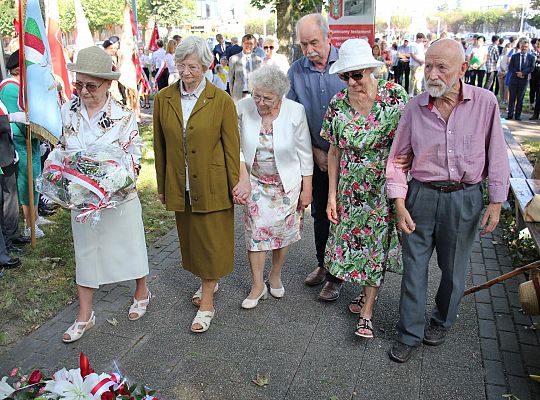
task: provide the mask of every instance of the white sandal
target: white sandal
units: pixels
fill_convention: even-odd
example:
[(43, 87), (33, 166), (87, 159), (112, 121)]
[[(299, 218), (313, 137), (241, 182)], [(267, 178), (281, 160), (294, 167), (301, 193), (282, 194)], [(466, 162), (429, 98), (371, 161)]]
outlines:
[[(133, 299), (133, 304), (130, 306), (128, 314), (128, 319), (131, 321), (135, 321), (139, 319), (146, 313), (146, 309), (149, 303), (152, 296), (151, 292), (148, 289), (148, 295), (146, 299), (140, 300)], [(134, 314), (138, 315), (135, 318), (131, 318), (129, 315)]]
[[(200, 306), (200, 302), (202, 298), (202, 287), (201, 285), (197, 291), (196, 291), (192, 297), (192, 304), (198, 307)], [(219, 287), (219, 283), (216, 283), (216, 285), (214, 289), (214, 293), (216, 293), (217, 292)], [(198, 300), (198, 304), (197, 305), (196, 300)]]
[[(201, 333), (207, 331), (209, 327), (211, 322), (215, 315), (215, 310), (213, 311), (197, 311), (197, 313), (191, 324), (191, 331), (195, 333)], [(202, 328), (200, 329), (193, 329), (193, 325), (195, 325), (196, 324), (200, 324)]]
[(63, 333), (69, 335), (70, 339), (66, 340), (65, 337), (62, 338), (63, 342), (68, 343), (74, 342), (80, 339), (86, 331), (95, 326), (95, 315), (93, 311), (92, 311), (91, 315), (88, 321), (84, 322), (79, 321), (75, 320), (75, 322)]

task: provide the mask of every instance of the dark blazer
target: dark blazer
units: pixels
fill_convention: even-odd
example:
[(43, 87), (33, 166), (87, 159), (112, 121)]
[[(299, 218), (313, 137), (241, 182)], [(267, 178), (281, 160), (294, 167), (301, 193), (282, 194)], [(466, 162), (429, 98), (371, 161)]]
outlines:
[(6, 167), (14, 163), (15, 155), (15, 151), (11, 135), (11, 129), (8, 117), (7, 115), (0, 115), (0, 167)]
[(218, 64), (222, 57), (226, 55), (226, 51), (231, 45), (224, 42), (225, 50), (222, 49), (220, 44), (218, 42), (217, 46), (216, 44), (213, 50), (214, 58), (217, 60)]
[(232, 45), (226, 49), (225, 56), (226, 54), (227, 59), (231, 59), (229, 58), (243, 51), (242, 47), (236, 44), (234, 45)]
[[(234, 103), (230, 96), (208, 81), (187, 122), (187, 162), (190, 174), (189, 181), (192, 213), (205, 213), (227, 209), (233, 206), (231, 191), (239, 181), (240, 155), (240, 143), (238, 121)], [(155, 96), (153, 116), (155, 164), (157, 178), (158, 194), (165, 194), (166, 210), (183, 212), (185, 207), (185, 193), (186, 181), (185, 176), (184, 135), (181, 99), (178, 83), (163, 89)]]
[[(511, 74), (510, 79), (510, 85), (526, 84), (528, 80), (528, 75), (534, 70), (535, 64), (535, 58), (532, 54), (528, 53), (525, 56), (525, 63), (520, 68), (520, 64), (521, 52), (516, 52), (518, 53), (513, 54), (511, 58), (508, 66), (508, 70)], [(524, 78), (520, 78), (515, 74), (520, 71), (524, 74)]]

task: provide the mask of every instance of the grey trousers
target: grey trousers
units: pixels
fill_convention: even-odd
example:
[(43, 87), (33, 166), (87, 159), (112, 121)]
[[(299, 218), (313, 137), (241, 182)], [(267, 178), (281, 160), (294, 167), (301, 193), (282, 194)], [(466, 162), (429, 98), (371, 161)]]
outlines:
[(16, 176), (17, 164), (13, 164), (2, 168), (4, 174), (0, 175), (0, 222), (6, 246), (10, 246), (13, 239), (19, 236), (18, 230), (19, 214), (19, 208)]
[(437, 261), (442, 274), (431, 317), (431, 324), (448, 329), (456, 321), (459, 304), (463, 294), (471, 250), (483, 207), (483, 201), (481, 184), (472, 185), (463, 190), (445, 193), (432, 189), (415, 180), (411, 180), (406, 200), (406, 207), (416, 225), (415, 232), (402, 235), (403, 271), (399, 309), (400, 317), (397, 327), (399, 342), (412, 346), (419, 344), (423, 340), (425, 325), (425, 314), (428, 280), (428, 264), (434, 249), (437, 253)]

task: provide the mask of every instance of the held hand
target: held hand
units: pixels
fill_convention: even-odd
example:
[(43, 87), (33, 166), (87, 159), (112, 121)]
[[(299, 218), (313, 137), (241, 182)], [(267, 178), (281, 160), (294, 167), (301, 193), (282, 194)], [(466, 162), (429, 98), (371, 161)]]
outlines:
[(502, 203), (490, 203), (487, 207), (483, 217), (481, 221), (481, 227), (484, 229), (479, 233), (482, 235), (492, 232), (496, 227), (499, 221)]
[(313, 157), (315, 162), (319, 168), (322, 172), (326, 172), (328, 169), (328, 155), (324, 150), (313, 147)]
[(411, 234), (415, 229), (415, 224), (407, 209), (403, 206), (398, 208), (397, 211), (398, 224), (397, 227), (398, 231), (401, 231), (407, 234)]
[(158, 194), (160, 202), (163, 204), (165, 204), (166, 200), (165, 198), (165, 194)]
[(236, 204), (243, 205), (247, 204), (247, 201), (251, 192), (251, 185), (249, 180), (240, 180), (237, 184), (232, 190), (233, 202)]
[(332, 223), (336, 224), (339, 223), (339, 217), (337, 211), (337, 207), (336, 200), (335, 196), (329, 196), (328, 199), (326, 211), (328, 220)]
[(404, 173), (406, 173), (410, 171), (412, 164), (413, 156), (412, 152), (408, 154), (399, 154), (394, 158), (393, 162), (396, 167), (402, 169)]
[(301, 211), (305, 209), (306, 207), (312, 203), (313, 199), (311, 190), (302, 190), (299, 197), (298, 205), (297, 210)]

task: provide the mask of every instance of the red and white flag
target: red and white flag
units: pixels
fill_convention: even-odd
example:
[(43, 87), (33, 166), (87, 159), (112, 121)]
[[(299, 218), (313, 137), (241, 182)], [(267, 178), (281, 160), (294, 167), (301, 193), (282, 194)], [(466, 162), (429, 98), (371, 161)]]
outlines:
[(75, 8), (76, 29), (75, 50), (75, 57), (79, 50), (95, 45), (89, 27), (88, 22), (85, 16), (83, 7), (80, 0), (74, 0)]
[(68, 99), (71, 99), (72, 91), (71, 85), (66, 65), (66, 61), (63, 49), (60, 25), (60, 20), (58, 4), (57, 0), (46, 0), (46, 23), (47, 37), (50, 49), (53, 72), (58, 80), (62, 82), (63, 92), (64, 96)]
[(138, 62), (138, 55), (135, 49), (135, 31), (133, 26), (131, 9), (127, 2), (125, 1), (123, 25), (123, 33), (120, 41), (119, 56), (119, 68), (120, 76), (119, 81), (127, 90), (127, 105), (137, 113), (139, 106), (137, 66)]
[(159, 34), (157, 24), (154, 24), (154, 27), (150, 42), (148, 47), (149, 51), (153, 52), (157, 50), (158, 49), (157, 42), (158, 38), (159, 40)]

